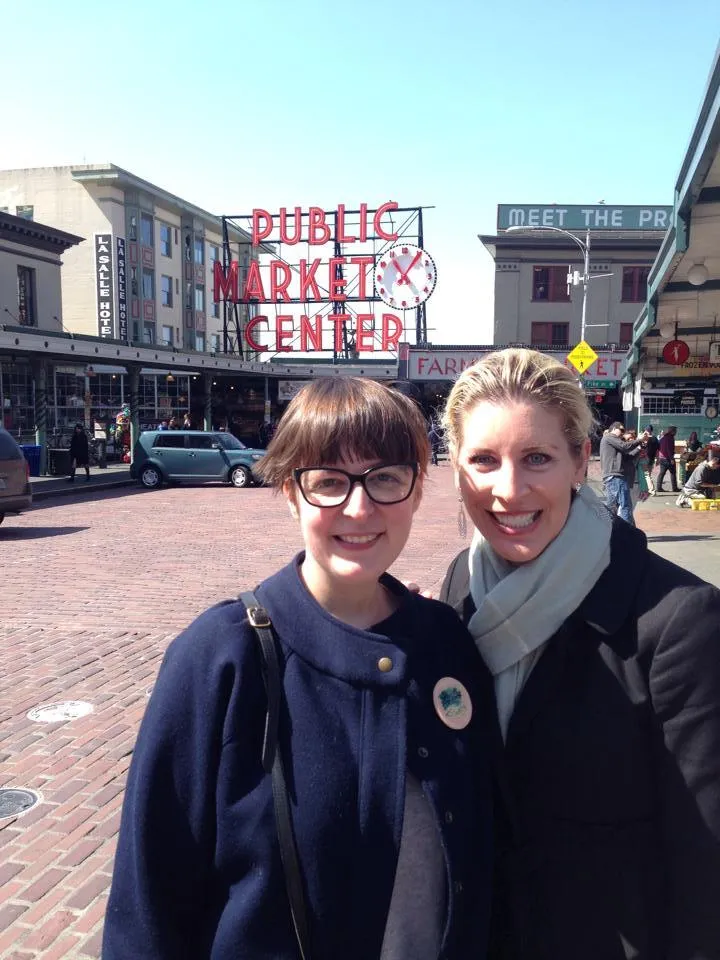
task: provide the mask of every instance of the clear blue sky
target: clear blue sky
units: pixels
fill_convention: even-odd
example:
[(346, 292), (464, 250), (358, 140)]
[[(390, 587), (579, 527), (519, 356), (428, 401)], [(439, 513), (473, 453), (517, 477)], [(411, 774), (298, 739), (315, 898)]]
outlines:
[(4, 17), (3, 70), (6, 91), (0, 103), (0, 164), (1, 168), (111, 161), (215, 213), (294, 205), (379, 204), (392, 198), (402, 205), (433, 204), (425, 223), (425, 243), (438, 265), (438, 287), (427, 308), (434, 342), (487, 342), (491, 332), (493, 263), (477, 239), (478, 232), (493, 232), (497, 203), (566, 203), (669, 204), (720, 34), (719, 0), (697, 0), (688, 6), (673, 0), (523, 0), (493, 4), (480, 0), (366, 0), (358, 5), (322, 0), (241, 0), (192, 4), (162, 0), (132, 0), (104, 7), (96, 3), (29, 0)]

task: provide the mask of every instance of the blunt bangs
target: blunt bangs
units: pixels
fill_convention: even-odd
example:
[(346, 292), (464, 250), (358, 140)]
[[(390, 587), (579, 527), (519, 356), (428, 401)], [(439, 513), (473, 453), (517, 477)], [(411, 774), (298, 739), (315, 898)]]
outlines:
[(375, 381), (356, 378), (334, 378), (314, 381), (302, 389), (290, 403), (277, 428), (266, 455), (258, 465), (257, 471), (265, 481), (279, 487), (292, 477), (293, 470), (302, 467), (327, 465), (344, 460), (382, 460), (388, 462), (418, 463), (421, 473), (426, 471), (429, 449), (426, 424), (416, 404), (405, 396)]

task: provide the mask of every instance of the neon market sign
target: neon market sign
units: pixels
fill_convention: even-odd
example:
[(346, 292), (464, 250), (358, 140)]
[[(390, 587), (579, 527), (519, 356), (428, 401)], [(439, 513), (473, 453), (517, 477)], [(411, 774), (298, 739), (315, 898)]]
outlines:
[[(350, 339), (354, 351), (361, 353), (397, 351), (405, 327), (400, 316), (385, 310), (376, 318), (373, 305), (386, 299), (378, 284), (380, 266), (387, 266), (393, 279), (417, 294), (408, 276), (410, 263), (415, 267), (418, 248), (403, 243), (391, 220), (398, 203), (388, 202), (373, 210), (363, 203), (353, 212), (340, 203), (336, 210), (281, 208), (275, 215), (263, 209), (253, 209), (248, 228), (253, 246), (268, 254), (260, 261), (251, 259), (245, 269), (234, 259), (226, 265), (216, 259), (213, 270), (213, 298), (216, 303), (247, 304), (260, 312), (250, 317), (242, 332), (248, 349), (261, 353), (342, 351)], [(299, 257), (293, 264), (276, 252), (287, 245)], [(398, 307), (401, 311), (415, 306), (415, 296), (408, 305)], [(261, 311), (261, 305), (271, 305), (273, 314)]]

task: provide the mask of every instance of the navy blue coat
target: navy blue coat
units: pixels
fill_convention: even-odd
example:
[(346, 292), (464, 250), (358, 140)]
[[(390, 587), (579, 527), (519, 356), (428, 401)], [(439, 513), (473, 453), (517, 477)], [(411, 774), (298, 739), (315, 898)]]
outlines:
[[(410, 594), (390, 576), (382, 581), (401, 597), (401, 607), (386, 623), (390, 636), (349, 627), (325, 612), (304, 588), (296, 561), (263, 583), (256, 592), (272, 619), (282, 647), (286, 709), (279, 734), (292, 800), (292, 814), (306, 888), (313, 960), (368, 960), (379, 957), (392, 893), (403, 823), (406, 770), (420, 780), (434, 812), (446, 861), (447, 919), (443, 937), (442, 958), (485, 957), (491, 888), (491, 780), (488, 742), (496, 731), (491, 681), (464, 627), (448, 606)], [(128, 779), (104, 939), (104, 960), (170, 960), (176, 958), (224, 960), (297, 958), (276, 835), (270, 778), (262, 772), (261, 751), (266, 704), (256, 640), (239, 602), (226, 602), (206, 612), (169, 646), (140, 730)], [(474, 709), (469, 726), (456, 732), (443, 723), (434, 710), (433, 689), (439, 678), (458, 678), (469, 690)], [(377, 668), (381, 657), (393, 660), (389, 673)]]

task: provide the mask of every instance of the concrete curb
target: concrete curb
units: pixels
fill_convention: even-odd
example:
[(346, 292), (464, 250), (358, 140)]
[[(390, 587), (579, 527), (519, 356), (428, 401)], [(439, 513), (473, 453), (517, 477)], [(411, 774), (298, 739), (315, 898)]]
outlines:
[(86, 483), (82, 480), (71, 483), (63, 481), (64, 485), (53, 486), (47, 481), (35, 485), (31, 484), (33, 503), (55, 497), (80, 495), (85, 494), (128, 486), (134, 486), (138, 482), (128, 477), (110, 479), (106, 481), (98, 481)]

